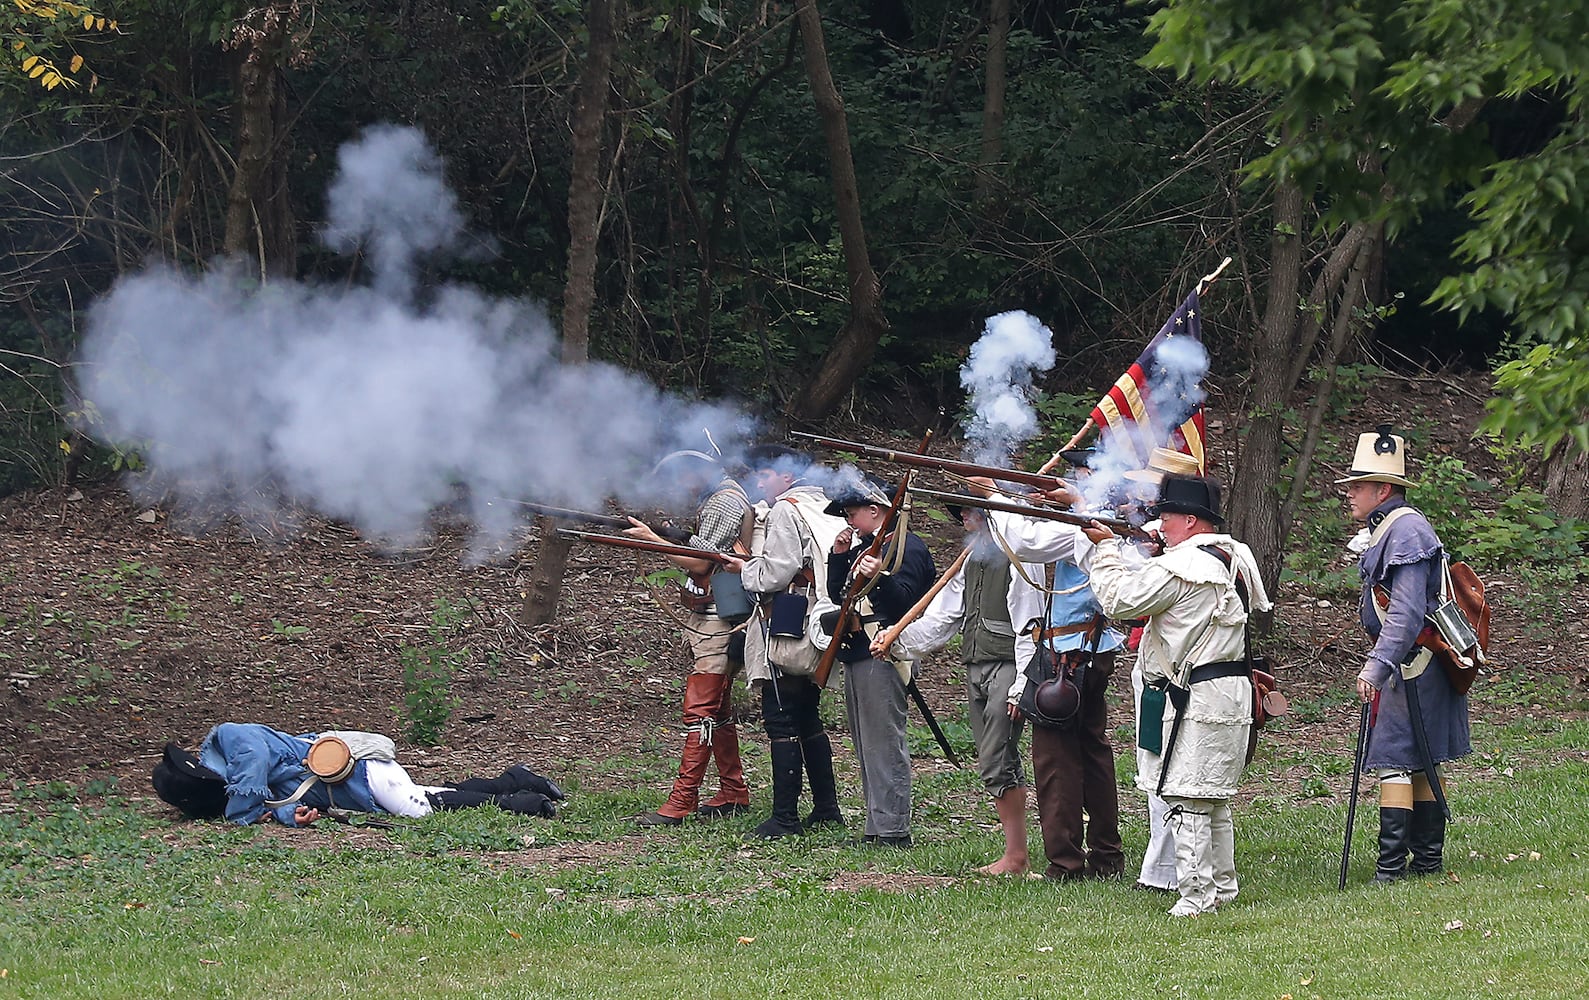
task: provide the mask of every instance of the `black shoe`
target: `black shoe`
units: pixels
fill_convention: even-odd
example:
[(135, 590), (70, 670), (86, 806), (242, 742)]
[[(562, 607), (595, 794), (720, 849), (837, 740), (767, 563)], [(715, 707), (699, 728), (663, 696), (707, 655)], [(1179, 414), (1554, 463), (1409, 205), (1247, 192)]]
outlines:
[(696, 811), (695, 816), (706, 821), (743, 815), (749, 811), (749, 805), (741, 803), (724, 803), (722, 804), (703, 804)]
[(805, 819), (802, 825), (803, 830), (809, 831), (822, 826), (831, 826), (842, 828), (846, 825), (842, 813), (835, 811), (831, 813), (820, 813), (814, 809)]
[(1135, 890), (1172, 895), (1177, 894), (1177, 890), (1173, 887), (1164, 887), (1151, 885), (1139, 880), (1133, 883), (1132, 888)]
[(505, 795), (496, 796), (495, 801), (499, 808), (517, 814), (552, 818), (556, 816), (556, 804), (548, 797), (540, 793), (528, 790), (521, 790)]
[(779, 839), (794, 836), (799, 836), (803, 831), (797, 824), (791, 825), (781, 821), (774, 815), (756, 827), (752, 832), (753, 836), (763, 839)]
[(553, 780), (537, 774), (526, 765), (518, 764), (508, 768), (502, 776), (509, 779), (520, 789), (525, 789), (539, 793), (554, 801), (562, 801), (566, 799), (566, 794)]
[(864, 842), (869, 846), (881, 848), (908, 849), (913, 848), (913, 841), (910, 834), (896, 836), (872, 836)]
[(636, 824), (642, 827), (670, 827), (682, 825), (682, 817), (671, 817), (655, 811), (636, 817)]

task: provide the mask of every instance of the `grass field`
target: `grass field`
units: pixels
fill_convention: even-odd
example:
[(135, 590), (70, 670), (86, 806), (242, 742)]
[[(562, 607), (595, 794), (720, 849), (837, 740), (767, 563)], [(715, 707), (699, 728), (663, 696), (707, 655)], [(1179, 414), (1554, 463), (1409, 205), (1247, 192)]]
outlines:
[[(1453, 810), (1445, 875), (1380, 888), (1371, 884), (1375, 805), (1365, 792), (1348, 890), (1335, 890), (1345, 804), (1316, 796), (1301, 772), (1338, 777), (1350, 764), (1295, 750), (1261, 754), (1236, 817), (1242, 897), (1217, 915), (1176, 922), (1164, 914), (1170, 900), (1117, 883), (1066, 884), (976, 877), (971, 871), (997, 854), (997, 835), (970, 772), (935, 772), (917, 782), (917, 848), (904, 853), (859, 849), (837, 830), (786, 843), (747, 842), (752, 819), (637, 836), (623, 817), (646, 805), (637, 792), (578, 791), (559, 820), (535, 823), (488, 810), (431, 817), (398, 834), (341, 828), (313, 833), (168, 822), (165, 812), (114, 788), (58, 786), (19, 793), (0, 815), (0, 998), (239, 997), (1097, 997), (1434, 998), (1579, 996), (1589, 981), (1589, 863), (1582, 820), (1589, 815), (1589, 721), (1527, 720), (1475, 727), (1476, 755), (1449, 772)], [(1139, 855), (1146, 836), (1134, 807), (1126, 827), (1128, 853)]]

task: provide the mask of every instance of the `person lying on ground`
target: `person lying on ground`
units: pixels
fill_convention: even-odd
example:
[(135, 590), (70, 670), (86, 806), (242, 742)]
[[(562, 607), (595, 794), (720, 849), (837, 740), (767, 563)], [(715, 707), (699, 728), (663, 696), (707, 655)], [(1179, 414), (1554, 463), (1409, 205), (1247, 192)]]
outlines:
[[(196, 756), (171, 743), (152, 776), (157, 796), (192, 818), (224, 818), (244, 826), (273, 818), (287, 826), (308, 826), (330, 810), (386, 813), (415, 819), (437, 811), (492, 805), (522, 815), (552, 817), (565, 794), (557, 784), (520, 763), (495, 778), (474, 777), (438, 785), (417, 784), (395, 759), (395, 747), (389, 739), (374, 734), (347, 732), (293, 735), (261, 724), (222, 723), (210, 731)], [(323, 761), (340, 758), (342, 766), (328, 773)]]

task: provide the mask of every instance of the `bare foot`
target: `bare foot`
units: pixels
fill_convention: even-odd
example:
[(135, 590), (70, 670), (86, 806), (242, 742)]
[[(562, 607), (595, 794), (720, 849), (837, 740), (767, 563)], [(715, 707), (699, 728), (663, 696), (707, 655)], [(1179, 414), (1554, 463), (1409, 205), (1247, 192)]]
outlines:
[(976, 869), (979, 874), (988, 875), (1021, 875), (1027, 872), (1028, 865), (1026, 859), (1014, 859), (1007, 857), (1001, 857), (998, 861)]

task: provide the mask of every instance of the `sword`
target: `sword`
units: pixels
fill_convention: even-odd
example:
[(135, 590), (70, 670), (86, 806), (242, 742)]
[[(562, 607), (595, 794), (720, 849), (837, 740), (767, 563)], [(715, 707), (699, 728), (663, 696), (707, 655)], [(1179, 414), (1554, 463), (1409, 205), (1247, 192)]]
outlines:
[(913, 678), (906, 686), (906, 690), (920, 711), (925, 721), (947, 758), (955, 768), (960, 768), (962, 764), (948, 742), (947, 738), (925, 700)]
[(1425, 773), (1436, 801), (1444, 817), (1449, 821), (1451, 814), (1449, 808), (1429, 745), (1421, 708), (1416, 677), (1411, 679), (1403, 678), (1415, 744)]
[(1361, 773), (1365, 756), (1370, 725), (1370, 703), (1366, 700), (1362, 704), (1354, 760), (1354, 764), (1344, 841), (1341, 859), (1338, 888), (1344, 890), (1346, 886), (1350, 853), (1360, 785)]

